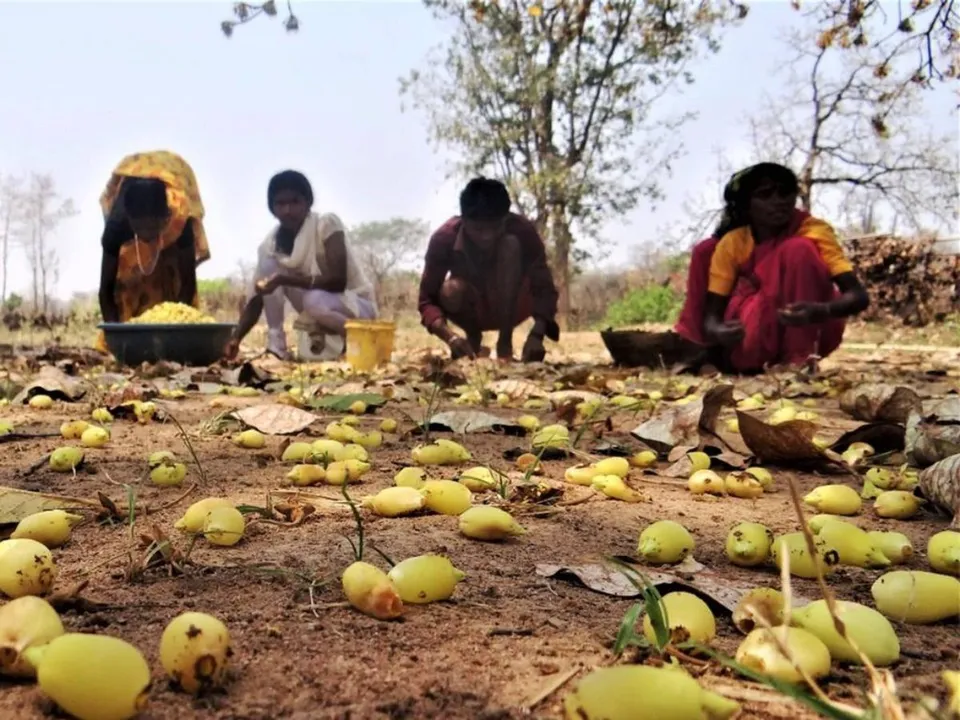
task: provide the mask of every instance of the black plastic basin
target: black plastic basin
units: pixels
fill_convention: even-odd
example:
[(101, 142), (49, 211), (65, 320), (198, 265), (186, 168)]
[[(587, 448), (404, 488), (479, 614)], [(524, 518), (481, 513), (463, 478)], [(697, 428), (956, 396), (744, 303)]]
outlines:
[(135, 366), (145, 362), (169, 361), (191, 366), (207, 366), (219, 360), (236, 324), (228, 323), (165, 324), (105, 323), (98, 326), (104, 333), (107, 347), (119, 363), (130, 366)]

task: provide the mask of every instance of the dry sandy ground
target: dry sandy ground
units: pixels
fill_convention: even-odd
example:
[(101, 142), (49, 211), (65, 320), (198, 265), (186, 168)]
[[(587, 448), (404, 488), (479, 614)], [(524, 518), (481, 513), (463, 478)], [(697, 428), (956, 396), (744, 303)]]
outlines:
[[(588, 495), (593, 491), (560, 483), (569, 461), (546, 462), (545, 478), (564, 488), (563, 504), (550, 513), (517, 512), (528, 534), (503, 544), (480, 543), (458, 535), (456, 518), (434, 515), (387, 520), (364, 513), (368, 560), (386, 565), (369, 547), (373, 545), (394, 560), (425, 553), (443, 553), (468, 575), (449, 602), (410, 607), (403, 622), (378, 622), (343, 605), (337, 576), (354, 557), (346, 537), (356, 532), (348, 507), (317, 499), (317, 513), (297, 528), (253, 521), (243, 542), (227, 549), (196, 542), (185, 575), (174, 576), (160, 568), (128, 578), (130, 566), (144, 556), (126, 525), (88, 523), (75, 530), (71, 543), (56, 552), (61, 588), (88, 579), (85, 597), (103, 606), (63, 614), (69, 630), (114, 634), (138, 645), (155, 669), (155, 683), (145, 720), (308, 718), (464, 718), (560, 717), (562, 696), (585, 670), (613, 661), (610, 649), (621, 618), (633, 601), (600, 594), (570, 582), (538, 576), (536, 565), (596, 562), (605, 556), (634, 554), (638, 532), (651, 521), (668, 517), (683, 522), (697, 538), (696, 559), (731, 584), (777, 586), (776, 569), (742, 570), (731, 566), (722, 551), (727, 530), (737, 520), (761, 520), (777, 533), (797, 529), (783, 470), (777, 473), (777, 490), (757, 500), (693, 501), (683, 483), (651, 473), (634, 479), (651, 501), (634, 505)], [(143, 481), (146, 455), (165, 448), (189, 457), (175, 425), (117, 420), (109, 447), (89, 451), (89, 469), (74, 476), (28, 469), (60, 443), (57, 437), (7, 443), (0, 466), (6, 486), (86, 497), (102, 492), (119, 502), (125, 499), (124, 483), (134, 486), (138, 501), (158, 510), (136, 521), (135, 536), (155, 525), (172, 536), (181, 552), (189, 545), (171, 526), (192, 500), (219, 494), (262, 507), (268, 492), (280, 486), (287, 469), (274, 458), (280, 437), (258, 452), (237, 449), (227, 436), (210, 433), (211, 420), (229, 408), (259, 404), (268, 399), (219, 396), (213, 408), (210, 396), (194, 393), (169, 405), (190, 438), (206, 479), (192, 463), (188, 482), (200, 485), (190, 496), (175, 503), (182, 490), (154, 487)], [(196, 701), (167, 687), (158, 670), (157, 645), (166, 622), (185, 609), (214, 613), (230, 626), (236, 651), (231, 681), (223, 692)], [(939, 691), (938, 670), (960, 664), (960, 634), (955, 626), (899, 627), (905, 656), (894, 671), (906, 698)], [(865, 377), (882, 373), (937, 395), (955, 386), (956, 379), (930, 368), (956, 366), (955, 351), (943, 355), (859, 351), (843, 354), (830, 364)], [(743, 718), (807, 717), (803, 710), (711, 666), (703, 680), (745, 700)], [(89, 416), (89, 403), (57, 403), (51, 411), (4, 407), (0, 412), (26, 432), (55, 432), (61, 421)], [(393, 438), (374, 454), (374, 469), (352, 493), (359, 496), (391, 485), (394, 473), (407, 462), (415, 440)], [(0, 716), (27, 720), (52, 717), (52, 708), (34, 685), (4, 682), (0, 694)], [(896, 528), (910, 536), (919, 552), (911, 567), (923, 568), (926, 539), (946, 523), (928, 514), (908, 523), (877, 520), (864, 512), (865, 528)], [(470, 435), (466, 441), (478, 464), (510, 470), (502, 453), (524, 441), (497, 435)], [(880, 572), (843, 568), (831, 584), (842, 598), (869, 602), (869, 587)], [(554, 361), (581, 361), (603, 357), (595, 335), (569, 336)], [(860, 670), (840, 667), (824, 686), (834, 698), (859, 701)], [(383, 416), (396, 418), (405, 430), (423, 413), (416, 403), (390, 403), (363, 423), (374, 428)], [(836, 435), (857, 425), (839, 412), (836, 400), (816, 400), (826, 435)], [(740, 638), (728, 618), (720, 617), (718, 648), (732, 654)], [(605, 437), (635, 447), (627, 432), (637, 420), (620, 416)], [(802, 492), (825, 481), (813, 474), (792, 474)], [(333, 416), (326, 415), (302, 435), (317, 437)], [(796, 581), (795, 592), (816, 598), (812, 582)], [(649, 390), (664, 386), (665, 377), (649, 374), (644, 381)], [(490, 408), (508, 419), (517, 416), (517, 409)], [(337, 490), (326, 486), (317, 491), (336, 500)], [(399, 349), (409, 349), (417, 340), (401, 337)]]

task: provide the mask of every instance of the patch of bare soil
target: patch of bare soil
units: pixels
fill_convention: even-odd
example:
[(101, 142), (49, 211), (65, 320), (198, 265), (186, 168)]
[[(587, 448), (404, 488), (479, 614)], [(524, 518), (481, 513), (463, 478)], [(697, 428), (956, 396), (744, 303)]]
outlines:
[[(297, 527), (252, 521), (242, 542), (233, 547), (214, 547), (200, 540), (190, 550), (182, 575), (168, 566), (142, 570), (144, 548), (132, 538), (126, 523), (87, 523), (74, 531), (70, 544), (55, 552), (62, 588), (83, 580), (90, 582), (82, 595), (96, 606), (64, 611), (63, 620), (69, 630), (118, 635), (143, 651), (154, 669), (155, 684), (144, 720), (358, 719), (443, 718), (469, 720), (560, 716), (562, 698), (578, 677), (593, 667), (614, 662), (610, 649), (623, 615), (635, 600), (604, 595), (568, 581), (541, 577), (534, 571), (537, 564), (599, 562), (605, 555), (634, 555), (639, 531), (653, 520), (668, 518), (683, 522), (697, 540), (696, 560), (735, 585), (779, 586), (775, 568), (735, 569), (723, 554), (727, 530), (738, 520), (760, 520), (775, 532), (792, 532), (798, 528), (786, 487), (786, 472), (776, 471), (776, 490), (756, 500), (693, 499), (682, 480), (638, 473), (634, 485), (650, 497), (650, 503), (628, 504), (564, 483), (564, 497), (551, 511), (517, 516), (528, 531), (523, 537), (501, 544), (471, 541), (457, 533), (457, 518), (433, 515), (387, 520), (364, 512), (368, 560), (386, 567), (371, 544), (394, 560), (425, 553), (447, 554), (467, 575), (450, 601), (409, 607), (402, 622), (382, 622), (361, 614), (343, 603), (338, 576), (354, 558), (347, 538), (357, 529), (336, 487), (310, 488), (331, 500), (314, 500), (318, 511)], [(287, 469), (275, 457), (281, 438), (269, 438), (268, 448), (254, 451), (238, 449), (227, 436), (209, 433), (209, 420), (225, 410), (210, 407), (210, 397), (192, 393), (186, 399), (166, 404), (187, 432), (205, 478), (192, 461), (185, 488), (157, 488), (145, 480), (146, 457), (152, 450), (173, 449), (182, 459), (191, 457), (173, 423), (114, 422), (112, 442), (101, 450), (89, 450), (86, 470), (58, 475), (45, 466), (28, 474), (27, 470), (60, 443), (59, 438), (4, 443), (0, 471), (5, 486), (94, 498), (101, 491), (119, 504), (134, 487), (137, 503), (159, 509), (135, 520), (134, 539), (155, 526), (168, 533), (182, 553), (191, 545), (172, 524), (192, 501), (222, 493), (237, 502), (265, 506), (267, 494), (281, 485)], [(236, 653), (229, 685), (222, 692), (197, 700), (169, 688), (159, 671), (158, 642), (165, 624), (183, 610), (205, 611), (220, 617), (231, 630)], [(930, 627), (898, 626), (904, 659), (893, 669), (901, 690), (907, 699), (930, 693), (943, 697), (938, 673), (960, 660), (960, 634), (956, 624)], [(744, 702), (744, 718), (808, 717), (811, 714), (712, 665), (701, 680)], [(374, 470), (350, 490), (355, 498), (391, 485), (394, 472), (407, 463), (416, 439), (391, 439), (373, 454)], [(0, 716), (29, 720), (51, 717), (52, 706), (33, 684), (2, 681)], [(4, 409), (4, 417), (16, 423), (19, 431), (56, 431), (62, 421), (89, 416), (89, 404), (58, 402), (52, 410)], [(925, 569), (923, 550), (930, 534), (945, 527), (944, 520), (928, 513), (906, 523), (873, 518), (865, 506), (860, 521), (868, 529), (895, 529), (909, 535), (918, 553), (909, 568)], [(470, 435), (464, 440), (479, 465), (511, 470), (502, 453), (525, 441), (491, 434)], [(830, 580), (840, 598), (870, 603), (870, 586), (881, 572), (844, 568)], [(824, 686), (832, 697), (860, 703), (863, 674), (858, 668), (838, 668)], [(422, 414), (418, 404), (390, 403), (362, 425), (374, 428), (383, 417), (396, 417), (404, 431)], [(816, 400), (816, 409), (836, 434), (856, 425), (838, 411), (836, 400)], [(720, 620), (717, 648), (732, 655), (741, 637), (727, 618)], [(604, 438), (638, 448), (627, 432), (637, 421), (628, 415), (607, 431)], [(854, 482), (793, 472), (803, 493), (824, 482)], [(560, 486), (569, 461), (545, 461), (545, 477)], [(818, 596), (814, 582), (795, 580), (795, 592), (812, 599)], [(263, 398), (225, 398), (226, 408), (263, 403)], [(300, 435), (318, 438), (333, 414)], [(514, 419), (521, 411), (494, 407), (484, 409)], [(170, 506), (194, 482), (197, 490)], [(454, 468), (436, 474), (454, 478)]]

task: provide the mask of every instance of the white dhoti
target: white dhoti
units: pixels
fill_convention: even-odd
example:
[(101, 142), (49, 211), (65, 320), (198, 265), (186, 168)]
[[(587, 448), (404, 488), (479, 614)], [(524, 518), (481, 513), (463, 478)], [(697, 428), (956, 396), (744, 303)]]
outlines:
[[(267, 350), (281, 357), (289, 356), (284, 327), (285, 305), (288, 300), (298, 315), (294, 323), (298, 336), (298, 353), (303, 360), (337, 360), (344, 352), (343, 326), (348, 319), (376, 319), (377, 309), (372, 288), (354, 256), (347, 240), (347, 280), (344, 292), (335, 293), (324, 290), (282, 286), (263, 297), (268, 333)], [(322, 277), (325, 253), (324, 242), (331, 235), (344, 229), (336, 215), (311, 213), (295, 239), (293, 250), (289, 256), (276, 252), (275, 229), (260, 246), (254, 283), (277, 273), (291, 274), (312, 278)]]

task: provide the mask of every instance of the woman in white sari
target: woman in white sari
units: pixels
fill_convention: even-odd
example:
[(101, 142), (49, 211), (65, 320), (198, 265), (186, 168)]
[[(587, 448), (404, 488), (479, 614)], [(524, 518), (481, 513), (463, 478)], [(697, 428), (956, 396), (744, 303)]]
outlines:
[(285, 359), (289, 357), (284, 326), (285, 305), (288, 300), (298, 314), (293, 326), (299, 333), (298, 354), (303, 360), (333, 360), (344, 354), (345, 322), (350, 319), (374, 319), (378, 314), (372, 287), (351, 250), (342, 221), (332, 213), (319, 214), (312, 211), (314, 196), (309, 181), (299, 172), (288, 170), (273, 176), (268, 187), (268, 205), (279, 223), (258, 248), (258, 263), (248, 300), (226, 352), (227, 357), (235, 357), (240, 343), (257, 322), (262, 314), (266, 315), (268, 330), (267, 351)]

